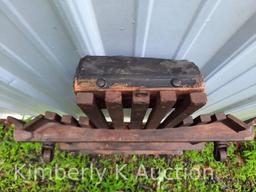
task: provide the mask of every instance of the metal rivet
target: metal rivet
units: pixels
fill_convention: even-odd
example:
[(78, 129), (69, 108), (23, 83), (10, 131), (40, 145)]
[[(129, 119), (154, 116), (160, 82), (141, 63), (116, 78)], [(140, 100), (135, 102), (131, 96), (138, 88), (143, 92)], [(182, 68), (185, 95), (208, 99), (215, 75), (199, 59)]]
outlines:
[(96, 81), (97, 86), (102, 88), (106, 86), (107, 83), (106, 82), (103, 78), (97, 79), (97, 83)]
[(171, 84), (175, 87), (181, 87), (182, 85), (182, 81), (178, 79), (173, 79), (172, 81), (171, 79)]

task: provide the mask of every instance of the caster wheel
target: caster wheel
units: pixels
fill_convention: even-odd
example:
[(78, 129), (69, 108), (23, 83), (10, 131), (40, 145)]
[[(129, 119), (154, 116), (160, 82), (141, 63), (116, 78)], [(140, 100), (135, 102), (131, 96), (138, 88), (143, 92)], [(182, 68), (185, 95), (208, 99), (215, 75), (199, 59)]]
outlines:
[(226, 144), (222, 143), (218, 144), (220, 143), (215, 142), (214, 145), (214, 157), (216, 161), (224, 161), (226, 159), (227, 155), (227, 148)]
[(54, 145), (46, 145), (45, 143), (42, 147), (42, 156), (43, 160), (45, 163), (49, 163), (53, 160), (54, 154)]
[(227, 153), (225, 149), (218, 149), (220, 150), (216, 150), (214, 154), (214, 157), (216, 161), (220, 161), (223, 162), (226, 158), (227, 157)]

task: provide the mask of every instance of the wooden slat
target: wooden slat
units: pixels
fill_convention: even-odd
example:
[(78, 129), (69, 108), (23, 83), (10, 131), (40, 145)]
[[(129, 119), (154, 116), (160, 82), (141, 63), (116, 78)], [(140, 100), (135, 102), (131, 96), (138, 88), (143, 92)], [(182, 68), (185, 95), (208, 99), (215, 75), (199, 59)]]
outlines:
[(45, 118), (52, 121), (60, 122), (61, 118), (61, 116), (54, 112), (47, 111), (46, 113), (45, 111)]
[(102, 150), (106, 150), (121, 151), (119, 152), (126, 151), (155, 151), (156, 154), (159, 151), (166, 151), (185, 150), (201, 150), (204, 148), (204, 144), (200, 143), (196, 144), (193, 144), (181, 142), (165, 142), (143, 143), (129, 143), (125, 142), (121, 143), (113, 142), (106, 142), (108, 143), (101, 142), (95, 143), (97, 142), (88, 142), (86, 143), (61, 143), (60, 145), (60, 149), (64, 150), (73, 151), (77, 151), (84, 150), (89, 151)]
[(90, 127), (90, 122), (88, 118), (89, 117), (81, 116), (79, 118), (79, 126), (85, 128), (90, 128), (91, 126)]
[(8, 115), (7, 120), (11, 125), (12, 123), (15, 127), (15, 129), (23, 129), (25, 124), (23, 121), (10, 116), (9, 117)]
[(224, 122), (230, 125), (230, 126), (234, 131), (238, 132), (243, 131), (249, 128), (249, 127), (250, 126), (245, 123), (241, 121), (232, 115), (230, 114), (226, 116), (226, 120)]
[(185, 118), (182, 122), (180, 126), (189, 126), (193, 124), (193, 120), (192, 116), (189, 116)]
[(150, 102), (150, 98), (149, 93), (145, 92), (133, 92), (132, 102), (131, 117), (131, 122), (129, 126), (129, 128), (134, 129), (139, 129), (143, 128), (143, 119), (148, 108), (149, 102)]
[(61, 123), (66, 124), (64, 125), (69, 125), (78, 126), (79, 125), (78, 122), (73, 116), (69, 115), (63, 115), (61, 119)]
[(193, 126), (188, 126), (176, 128), (160, 129), (147, 129), (143, 130), (137, 129), (132, 129), (128, 130), (124, 129), (84, 129), (74, 126), (64, 125), (57, 123), (50, 122), (39, 127), (33, 132), (25, 131), (26, 130), (15, 129), (14, 134), (14, 138), (18, 141), (39, 141), (43, 142), (47, 141), (58, 142), (192, 142), (215, 141), (233, 141), (252, 140), (254, 137), (254, 133), (252, 127), (238, 133), (230, 128), (231, 127), (223, 122), (214, 122), (209, 124), (205, 124)]
[(76, 96), (76, 101), (78, 105), (85, 113), (88, 117), (92, 123), (96, 128), (108, 128), (108, 125), (106, 120), (102, 112), (98, 107), (96, 103), (96, 99), (93, 93), (88, 93), (82, 92), (84, 93), (78, 93)]
[[(109, 88), (112, 91), (127, 91), (131, 92), (140, 90), (141, 91), (149, 92), (162, 91), (172, 91), (177, 92), (181, 94), (185, 94), (195, 92), (200, 92), (204, 91), (204, 89), (203, 82), (201, 81), (199, 86), (195, 87), (188, 88), (184, 89), (183, 87), (153, 87), (155, 88), (147, 87), (137, 87), (133, 86), (131, 87), (127, 86), (123, 86), (123, 84), (122, 84), (119, 86), (113, 86)], [(96, 84), (96, 81), (79, 81), (75, 79), (73, 84), (75, 93), (84, 92), (84, 91), (99, 92), (104, 92), (107, 90), (98, 87), (96, 86), (91, 86), (92, 84)]]
[(176, 93), (171, 91), (161, 91), (157, 93), (155, 106), (153, 108), (148, 119), (145, 127), (148, 129), (156, 129), (159, 125), (161, 121), (165, 116), (172, 108), (174, 105), (176, 101)]
[(178, 102), (174, 105), (175, 109), (164, 121), (160, 126), (159, 128), (170, 127), (174, 127), (181, 123), (183, 119), (184, 119), (200, 108), (204, 105), (206, 104), (207, 99), (205, 94), (203, 93), (190, 93), (192, 94), (187, 95), (183, 98), (178, 100)]
[(219, 113), (216, 113), (212, 115), (211, 116), (211, 120), (214, 121), (221, 121), (226, 119), (226, 115), (222, 112), (217, 112)]
[(107, 109), (112, 120), (113, 126), (115, 128), (124, 128), (124, 120), (123, 122), (124, 116), (123, 112), (122, 99), (122, 93), (120, 92), (106, 92), (105, 101)]
[(212, 120), (211, 121), (211, 116), (208, 114), (202, 114), (204, 115), (200, 115), (194, 119), (194, 123), (197, 124), (206, 124), (211, 122)]
[(24, 125), (23, 129), (27, 131), (35, 131), (39, 127), (44, 124), (45, 124), (47, 120), (45, 119), (44, 115), (43, 115), (39, 114), (41, 115), (36, 116), (32, 121)]
[[(182, 123), (179, 124), (179, 126), (188, 126), (188, 127), (194, 124), (194, 118), (193, 120), (192, 116), (189, 116), (185, 118), (182, 122)], [(194, 145), (199, 144), (198, 142), (192, 142), (190, 143)], [(206, 144), (204, 142), (200, 144), (203, 146)]]
[(253, 118), (248, 119), (245, 121), (244, 122), (250, 126), (255, 126), (256, 124), (256, 118), (255, 117)]
[(78, 154), (82, 153), (87, 154), (91, 154), (112, 155), (118, 155), (122, 154), (129, 155), (177, 155), (179, 156), (183, 154), (183, 151), (176, 150), (172, 151), (163, 151), (165, 150), (158, 151), (144, 150), (139, 150), (133, 151), (129, 150), (125, 151), (111, 150), (82, 150), (78, 152), (80, 153)]

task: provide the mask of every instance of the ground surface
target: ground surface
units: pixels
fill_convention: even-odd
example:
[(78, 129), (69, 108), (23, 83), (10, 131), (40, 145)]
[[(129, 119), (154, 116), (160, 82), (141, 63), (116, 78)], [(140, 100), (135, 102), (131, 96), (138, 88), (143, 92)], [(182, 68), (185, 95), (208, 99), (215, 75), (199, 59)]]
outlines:
[(179, 157), (161, 156), (157, 157), (153, 156), (93, 156), (56, 152), (54, 161), (49, 164), (43, 164), (40, 154), (41, 150), (39, 144), (19, 143), (12, 140), (12, 132), (13, 128), (5, 128), (1, 125), (0, 130), (0, 191), (95, 191), (256, 191), (256, 141), (242, 143), (240, 144), (230, 144), (228, 150), (228, 157), (226, 161), (222, 163), (214, 161), (212, 153), (213, 147), (213, 143), (208, 143), (206, 148), (201, 152), (191, 151), (185, 152), (183, 156)]

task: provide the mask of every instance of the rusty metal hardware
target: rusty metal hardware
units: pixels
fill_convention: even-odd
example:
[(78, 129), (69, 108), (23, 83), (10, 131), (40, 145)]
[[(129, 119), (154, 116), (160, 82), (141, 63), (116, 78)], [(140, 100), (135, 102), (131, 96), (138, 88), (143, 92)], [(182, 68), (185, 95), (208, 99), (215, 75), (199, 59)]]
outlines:
[[(253, 125), (255, 120), (244, 122), (231, 115), (225, 115), (224, 113), (204, 114), (193, 119), (191, 115), (197, 110), (206, 104), (207, 98), (204, 92), (204, 84), (202, 76), (197, 66), (192, 62), (162, 59), (124, 57), (86, 56), (80, 60), (74, 80), (74, 89), (77, 104), (88, 117), (83, 116), (77, 119), (69, 115), (61, 116), (52, 112), (46, 112), (45, 115), (40, 115), (28, 124), (8, 116), (8, 122), (15, 124), (14, 136), (15, 140), (25, 142), (42, 142), (42, 154), (45, 162), (51, 162), (54, 152), (54, 144), (58, 144), (60, 150), (107, 154), (123, 153), (130, 154), (171, 154), (180, 155), (185, 150), (202, 150), (206, 141), (214, 141), (214, 156), (217, 161), (226, 159), (227, 142), (252, 140), (254, 136)], [(130, 122), (124, 122), (124, 109), (131, 109)], [(109, 122), (103, 113), (103, 109), (108, 111), (111, 122)], [(145, 118), (146, 113), (150, 114)]]

